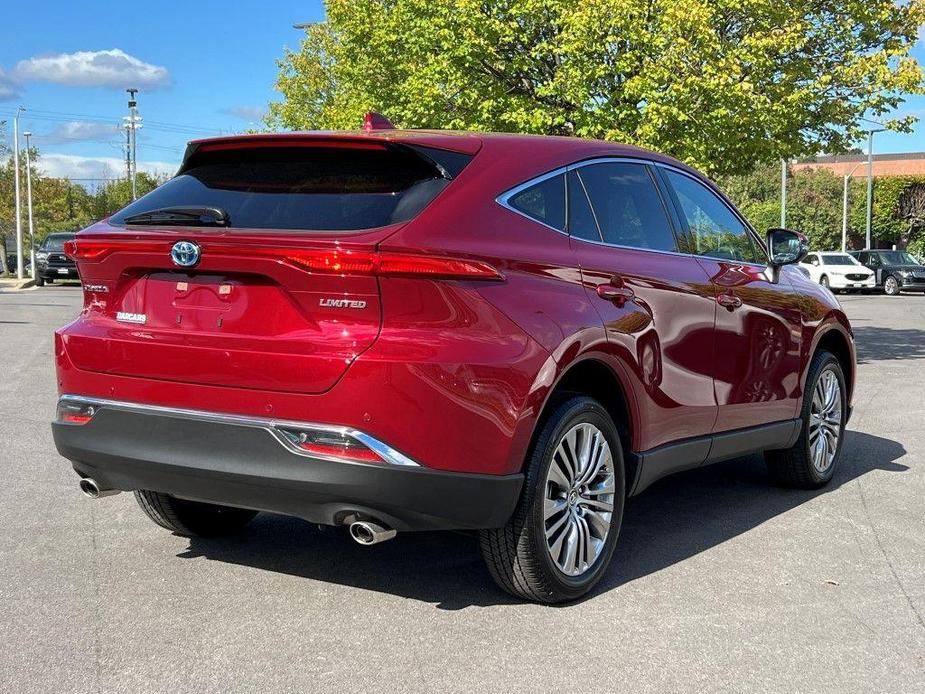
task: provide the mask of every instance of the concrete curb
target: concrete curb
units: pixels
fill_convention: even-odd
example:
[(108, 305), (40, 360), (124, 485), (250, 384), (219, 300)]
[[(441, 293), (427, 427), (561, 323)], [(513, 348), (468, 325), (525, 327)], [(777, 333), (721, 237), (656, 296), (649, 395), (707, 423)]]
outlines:
[(20, 290), (30, 288), (34, 286), (34, 279), (25, 279), (21, 280), (15, 279), (0, 279), (0, 289), (15, 290)]

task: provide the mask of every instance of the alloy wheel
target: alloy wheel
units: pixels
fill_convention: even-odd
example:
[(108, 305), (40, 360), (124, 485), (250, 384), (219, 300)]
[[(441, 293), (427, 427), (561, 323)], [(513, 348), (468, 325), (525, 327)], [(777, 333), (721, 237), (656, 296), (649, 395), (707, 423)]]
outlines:
[(809, 434), (809, 447), (813, 466), (820, 475), (826, 473), (834, 461), (841, 433), (842, 417), (842, 402), (840, 382), (833, 369), (829, 368), (822, 372), (815, 385), (810, 413)]
[(562, 573), (572, 577), (580, 576), (592, 566), (604, 548), (610, 528), (614, 505), (615, 480), (611, 450), (603, 432), (590, 423), (581, 423), (571, 428), (560, 440), (549, 466), (544, 487), (544, 532), (549, 555)]

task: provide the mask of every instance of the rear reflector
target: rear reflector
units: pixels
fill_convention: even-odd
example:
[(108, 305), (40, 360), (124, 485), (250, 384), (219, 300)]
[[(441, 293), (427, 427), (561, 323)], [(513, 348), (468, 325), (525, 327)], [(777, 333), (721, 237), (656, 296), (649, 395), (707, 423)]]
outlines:
[(381, 463), (385, 462), (381, 456), (358, 440), (349, 436), (330, 431), (305, 429), (306, 430), (296, 430), (280, 427), (279, 431), (293, 444), (306, 453), (317, 455), (321, 457), (368, 463)]
[(68, 424), (81, 425), (88, 423), (96, 413), (97, 409), (94, 405), (64, 401), (59, 401), (57, 408), (57, 421)]
[[(356, 250), (339, 248), (307, 249), (278, 248), (216, 241), (203, 241), (201, 245), (203, 257), (214, 256), (249, 258), (267, 258), (281, 261), (303, 270), (329, 274), (389, 276), (425, 276), (434, 278), (503, 280), (500, 272), (490, 264), (480, 261), (439, 256)], [(168, 263), (172, 242), (164, 240), (110, 239), (76, 239), (65, 243), (65, 253), (76, 261), (99, 261), (111, 254), (122, 252), (163, 254), (164, 261)]]

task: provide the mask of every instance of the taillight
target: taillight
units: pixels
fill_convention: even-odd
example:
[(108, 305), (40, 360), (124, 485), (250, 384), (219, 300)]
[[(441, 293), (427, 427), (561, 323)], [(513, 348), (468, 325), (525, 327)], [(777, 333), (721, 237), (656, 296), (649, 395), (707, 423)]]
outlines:
[[(495, 267), (482, 261), (441, 256), (347, 249), (342, 247), (329, 248), (301, 249), (261, 246), (207, 240), (200, 243), (203, 258), (215, 255), (224, 257), (273, 259), (310, 272), (349, 275), (398, 276), (418, 276), (448, 279), (500, 280), (504, 277)], [(112, 239), (79, 238), (65, 243), (65, 253), (76, 261), (99, 261), (112, 253), (121, 252), (163, 254), (166, 262), (173, 242), (164, 240)]]
[(373, 463), (381, 463), (386, 462), (376, 452), (356, 439), (346, 435), (331, 431), (307, 429), (299, 430), (281, 427), (277, 429), (283, 434), (290, 444), (304, 452), (324, 457), (356, 462)]
[(424, 255), (354, 251), (335, 249), (329, 250), (312, 250), (284, 251), (280, 254), (285, 261), (315, 272), (343, 274), (426, 276), (442, 278), (475, 279), (502, 279), (500, 272), (489, 264), (480, 261)]
[(90, 422), (98, 410), (96, 406), (90, 404), (70, 401), (66, 400), (59, 400), (57, 407), (57, 414), (56, 418), (58, 422), (77, 425), (82, 425)]

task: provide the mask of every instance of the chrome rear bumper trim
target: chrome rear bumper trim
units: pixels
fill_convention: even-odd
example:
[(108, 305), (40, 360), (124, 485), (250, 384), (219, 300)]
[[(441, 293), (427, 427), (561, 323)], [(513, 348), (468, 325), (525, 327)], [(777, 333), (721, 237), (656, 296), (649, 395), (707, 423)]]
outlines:
[[(195, 420), (262, 429), (267, 431), (285, 448), (294, 454), (311, 458), (321, 458), (338, 462), (348, 462), (341, 458), (322, 455), (302, 449), (280, 430), (285, 429), (308, 430), (314, 431), (328, 432), (353, 439), (373, 451), (389, 465), (401, 466), (422, 467), (420, 464), (388, 445), (363, 431), (345, 426), (246, 416), (113, 400), (70, 394), (65, 394), (59, 397), (59, 403), (67, 403), (75, 405), (90, 405), (97, 409), (103, 408), (114, 409), (129, 412)], [(377, 465), (377, 463), (357, 463)]]

